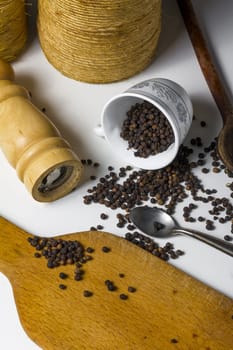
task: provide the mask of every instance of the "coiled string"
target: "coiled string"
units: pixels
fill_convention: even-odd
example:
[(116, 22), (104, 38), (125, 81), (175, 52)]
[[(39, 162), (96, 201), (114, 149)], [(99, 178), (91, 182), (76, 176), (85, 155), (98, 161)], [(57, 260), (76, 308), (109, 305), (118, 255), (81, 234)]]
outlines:
[(161, 21), (161, 0), (100, 0), (96, 1), (88, 0), (39, 0), (38, 13), (38, 30), (41, 46), (47, 58), (60, 72), (69, 77), (77, 80), (94, 83), (105, 83), (125, 79), (143, 70), (151, 61), (154, 56), (160, 33)]
[(24, 0), (1, 0), (0, 3), (0, 57), (7, 61), (11, 61), (15, 59), (24, 48), (27, 40), (27, 28), (26, 23), (25, 4)]

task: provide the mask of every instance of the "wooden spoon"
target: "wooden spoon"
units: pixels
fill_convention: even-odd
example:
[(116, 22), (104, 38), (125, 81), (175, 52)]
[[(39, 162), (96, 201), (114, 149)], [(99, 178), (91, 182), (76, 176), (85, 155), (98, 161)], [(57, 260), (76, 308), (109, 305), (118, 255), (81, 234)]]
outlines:
[[(193, 350), (206, 349), (229, 350), (233, 343), (232, 320), (233, 314), (233, 301), (225, 296), (189, 276), (123, 238), (107, 233), (95, 231), (80, 232), (59, 237), (65, 240), (77, 240), (85, 247), (92, 247), (96, 250), (91, 254), (94, 258), (83, 265), (84, 275), (81, 281), (74, 281), (74, 264), (49, 269), (46, 265), (47, 261), (44, 257), (37, 258), (33, 255), (38, 251), (27, 241), (31, 236), (0, 216), (0, 269), (9, 279), (12, 285), (17, 308), (22, 325), (29, 336), (44, 350), (162, 350), (186, 349)], [(112, 280), (118, 289), (109, 292), (105, 280)], [(86, 298), (83, 294), (84, 289), (93, 292), (92, 296)], [(59, 277), (61, 271), (69, 276), (64, 280)], [(102, 250), (103, 245), (112, 249), (107, 253)], [(121, 299), (120, 294), (127, 294), (129, 299)], [(66, 290), (58, 288), (61, 283), (67, 286)], [(127, 290), (129, 286), (136, 288), (133, 293)]]
[(201, 68), (207, 83), (218, 107), (222, 117), (223, 125), (218, 137), (218, 152), (220, 157), (227, 168), (232, 172), (233, 170), (233, 105), (222, 83), (212, 59), (197, 19), (193, 8), (191, 0), (177, 0), (183, 19), (191, 40), (194, 49)]

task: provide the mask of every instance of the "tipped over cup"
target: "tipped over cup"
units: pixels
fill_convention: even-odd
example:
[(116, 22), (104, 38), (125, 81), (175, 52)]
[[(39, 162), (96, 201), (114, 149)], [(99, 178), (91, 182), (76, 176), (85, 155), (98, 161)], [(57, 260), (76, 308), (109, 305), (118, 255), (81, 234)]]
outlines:
[[(99, 136), (104, 137), (107, 142), (116, 156), (118, 158), (126, 163), (135, 167), (147, 170), (155, 170), (165, 167), (173, 161), (177, 154), (180, 146), (183, 142), (190, 128), (193, 117), (193, 110), (191, 101), (186, 91), (180, 85), (173, 81), (161, 78), (154, 78), (139, 83), (133, 86), (124, 92), (111, 98), (104, 106), (101, 117), (101, 124), (95, 128), (95, 133)], [(123, 124), (130, 109), (136, 104), (141, 104), (145, 101), (148, 102), (156, 108), (168, 121), (173, 132), (173, 142), (164, 150), (155, 154), (152, 154), (146, 157), (136, 156), (134, 148), (129, 148), (128, 142), (121, 136)]]

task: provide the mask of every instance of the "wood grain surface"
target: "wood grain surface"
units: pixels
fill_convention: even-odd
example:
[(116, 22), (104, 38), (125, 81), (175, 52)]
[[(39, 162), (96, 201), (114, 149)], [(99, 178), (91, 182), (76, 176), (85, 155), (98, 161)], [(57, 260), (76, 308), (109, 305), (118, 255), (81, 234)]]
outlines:
[[(35, 248), (30, 245), (27, 239), (30, 235), (6, 220), (0, 216), (0, 269), (9, 279), (13, 287), (15, 300), (21, 322), (28, 336), (33, 340), (44, 350), (168, 350), (172, 349), (189, 350), (227, 350), (232, 349), (233, 341), (233, 301), (229, 298), (212, 289), (122, 238), (103, 232), (82, 232), (59, 237), (68, 240), (76, 239), (86, 247), (90, 246), (94, 248), (93, 259), (85, 264), (83, 281), (74, 281), (74, 265), (58, 267), (50, 269), (46, 266), (46, 258), (34, 258)], [(65, 290), (58, 289), (61, 282), (59, 276), (60, 271), (69, 274), (64, 283), (68, 286)], [(106, 279), (113, 280), (118, 289), (112, 292), (108, 291), (104, 282)], [(92, 297), (84, 297), (83, 290), (93, 291)], [(111, 248), (111, 252), (105, 253), (101, 250), (104, 245)], [(119, 296), (122, 292), (128, 295), (128, 300), (121, 300)], [(128, 286), (132, 286), (137, 289), (134, 293), (127, 292)], [(119, 273), (125, 274), (120, 278)]]

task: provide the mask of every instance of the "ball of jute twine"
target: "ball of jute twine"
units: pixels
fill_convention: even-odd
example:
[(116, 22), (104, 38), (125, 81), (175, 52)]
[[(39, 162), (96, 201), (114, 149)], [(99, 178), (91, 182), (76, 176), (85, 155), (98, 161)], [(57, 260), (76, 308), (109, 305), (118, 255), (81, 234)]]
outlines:
[(11, 61), (15, 59), (24, 48), (27, 40), (27, 28), (26, 23), (25, 4), (24, 0), (1, 0), (0, 3), (0, 58), (1, 58), (7, 61)]
[(93, 83), (106, 83), (125, 79), (143, 70), (151, 61), (154, 56), (160, 33), (161, 23), (161, 0), (100, 0), (96, 1), (90, 0), (39, 0), (38, 13), (38, 30), (41, 46), (49, 62), (63, 74), (77, 80)]

